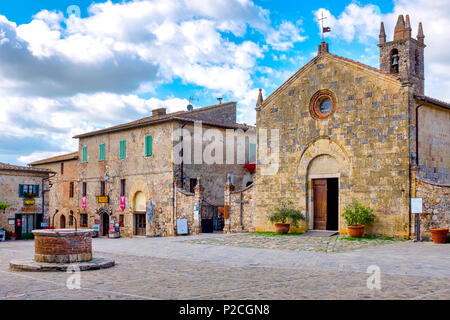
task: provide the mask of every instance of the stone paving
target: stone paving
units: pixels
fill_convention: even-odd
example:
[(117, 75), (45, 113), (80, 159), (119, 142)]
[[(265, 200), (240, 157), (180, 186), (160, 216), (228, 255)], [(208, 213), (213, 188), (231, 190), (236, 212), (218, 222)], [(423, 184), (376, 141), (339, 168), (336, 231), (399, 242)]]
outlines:
[[(197, 241), (241, 237), (243, 235), (202, 235), (194, 237), (112, 239), (100, 238), (93, 240), (94, 256), (115, 259), (116, 266), (109, 269), (81, 272), (81, 289), (67, 289), (66, 282), (70, 275), (63, 272), (13, 272), (8, 269), (9, 260), (27, 258), (33, 255), (33, 241), (20, 241), (0, 243), (0, 299), (218, 299), (446, 299), (450, 299), (450, 245), (436, 245), (429, 243), (395, 242), (389, 244), (334, 253), (269, 249), (190, 243)], [(377, 264), (381, 271), (381, 290), (371, 290), (367, 288), (367, 280), (370, 274), (366, 273), (367, 266)]]
[(384, 238), (376, 238), (372, 239), (364, 238), (357, 240), (343, 236), (317, 237), (298, 235), (275, 236), (262, 233), (244, 233), (226, 237), (213, 237), (191, 240), (187, 242), (195, 244), (220, 245), (242, 247), (262, 248), (284, 250), (321, 252), (332, 253), (350, 251), (356, 249), (371, 247), (394, 243), (396, 240)]

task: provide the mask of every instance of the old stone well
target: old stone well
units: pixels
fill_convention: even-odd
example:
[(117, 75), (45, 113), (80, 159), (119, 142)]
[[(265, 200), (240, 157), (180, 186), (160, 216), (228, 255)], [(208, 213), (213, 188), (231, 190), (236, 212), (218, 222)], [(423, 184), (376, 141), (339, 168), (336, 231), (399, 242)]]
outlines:
[(34, 259), (10, 261), (10, 269), (16, 271), (66, 271), (68, 267), (76, 265), (81, 271), (108, 268), (115, 265), (115, 261), (110, 259), (100, 258), (93, 258), (92, 249), (92, 236), (94, 231), (89, 229), (44, 229), (42, 230), (33, 230), (35, 241)]

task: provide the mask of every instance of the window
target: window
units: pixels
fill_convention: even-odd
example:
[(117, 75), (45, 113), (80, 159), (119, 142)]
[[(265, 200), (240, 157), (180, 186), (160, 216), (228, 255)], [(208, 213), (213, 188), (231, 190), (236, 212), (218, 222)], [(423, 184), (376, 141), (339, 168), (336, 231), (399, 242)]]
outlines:
[(119, 216), (119, 226), (122, 227), (124, 226), (124, 216), (125, 215), (121, 214)]
[(254, 143), (250, 143), (249, 152), (249, 160), (250, 164), (251, 162), (255, 162), (256, 160), (256, 144)]
[(193, 178), (190, 178), (190, 192), (193, 193), (196, 191), (194, 190), (197, 184), (197, 179)]
[(391, 62), (390, 69), (391, 73), (398, 73), (399, 71), (399, 54), (398, 50), (394, 48), (391, 52), (390, 59), (390, 64)]
[(100, 144), (99, 149), (99, 161), (105, 161), (105, 144)]
[(84, 182), (82, 184), (82, 195), (84, 198), (87, 194), (87, 184), (88, 183)]
[(152, 136), (150, 135), (145, 137), (145, 156), (151, 156), (152, 154)]
[(69, 195), (70, 198), (73, 198), (74, 196), (74, 182), (70, 182)]
[(125, 196), (126, 185), (126, 181), (125, 179), (121, 179), (120, 190), (120, 194), (121, 196)]
[(73, 211), (71, 210), (70, 209), (69, 220), (69, 225), (73, 225), (74, 223)]
[(39, 198), (40, 196), (39, 192), (40, 188), (40, 185), (29, 185), (19, 184), (19, 197), (22, 198), (26, 196), (33, 195), (34, 195), (35, 198)]
[(334, 113), (335, 109), (335, 100), (334, 95), (331, 91), (327, 90), (321, 90), (316, 92), (311, 99), (310, 104), (310, 110), (311, 114), (314, 118), (319, 120), (324, 119), (328, 117)]
[(121, 141), (120, 142), (120, 159), (125, 159), (126, 157), (126, 142), (127, 141), (123, 140)]
[(86, 214), (80, 214), (80, 227), (88, 227), (88, 215)]
[(64, 173), (64, 163), (61, 163), (61, 165), (60, 172), (62, 176)]
[(87, 146), (84, 146), (82, 149), (82, 162), (85, 163), (87, 162)]
[(101, 181), (100, 184), (100, 196), (105, 196), (106, 194), (106, 185), (104, 181)]

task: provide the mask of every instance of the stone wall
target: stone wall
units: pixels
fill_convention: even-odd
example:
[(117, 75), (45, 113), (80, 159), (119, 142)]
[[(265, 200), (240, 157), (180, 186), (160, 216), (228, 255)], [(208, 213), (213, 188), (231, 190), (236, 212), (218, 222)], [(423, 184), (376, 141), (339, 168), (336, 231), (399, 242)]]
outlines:
[[(195, 228), (194, 223), (194, 215), (195, 197), (195, 193), (190, 193), (180, 188), (176, 188), (176, 220), (181, 219), (187, 219), (188, 223), (188, 230), (189, 234), (193, 233)], [(177, 225), (175, 220), (175, 235), (177, 235)]]
[[(255, 215), (255, 209), (256, 205), (255, 200), (255, 185), (253, 184), (243, 189), (234, 192), (230, 182), (225, 187), (224, 193), (225, 195), (225, 203), (228, 207), (229, 218), (225, 220), (224, 233), (245, 232), (255, 232), (255, 227), (254, 221)], [(242, 221), (240, 220), (242, 215)]]
[[(420, 219), (421, 239), (431, 239), (431, 234), (429, 230), (431, 228), (435, 228), (450, 227), (450, 185), (436, 185), (429, 181), (427, 181), (417, 178), (416, 181), (416, 197), (423, 199), (423, 209), (424, 211)], [(412, 216), (412, 233), (415, 234), (415, 220)]]
[[(327, 54), (324, 54), (311, 61), (265, 101), (257, 113), (257, 130), (264, 129), (270, 130), (278, 129), (280, 138), (278, 166), (273, 174), (265, 174), (266, 165), (258, 164), (256, 175), (256, 209), (255, 226), (257, 231), (273, 231), (274, 227), (267, 218), (272, 209), (279, 204), (280, 200), (293, 200), (295, 207), (308, 213), (305, 227), (311, 228), (313, 216), (312, 179), (309, 168), (315, 158), (324, 155), (334, 158), (338, 166), (339, 192), (339, 231), (346, 234), (345, 223), (341, 216), (344, 207), (354, 199), (372, 207), (379, 218), (367, 232), (373, 235), (408, 237), (409, 225), (409, 100), (410, 96), (408, 87), (403, 87), (399, 81), (392, 77), (350, 61)], [(336, 111), (330, 116), (321, 120), (314, 118), (310, 111), (310, 102), (314, 94), (320, 90), (329, 90), (336, 98)], [(270, 145), (269, 151), (274, 152), (275, 145)]]

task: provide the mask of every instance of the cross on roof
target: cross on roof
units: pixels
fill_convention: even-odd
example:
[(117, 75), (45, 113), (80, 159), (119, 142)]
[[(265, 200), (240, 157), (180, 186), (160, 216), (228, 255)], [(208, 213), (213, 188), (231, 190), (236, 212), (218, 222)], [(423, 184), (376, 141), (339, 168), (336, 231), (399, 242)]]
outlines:
[(329, 27), (325, 28), (324, 27), (324, 20), (328, 18), (326, 17), (324, 17), (323, 12), (322, 10), (321, 14), (321, 18), (320, 18), (317, 20), (321, 22), (321, 27), (322, 27), (321, 29), (322, 41), (324, 41), (324, 33), (329, 32), (332, 30)]

